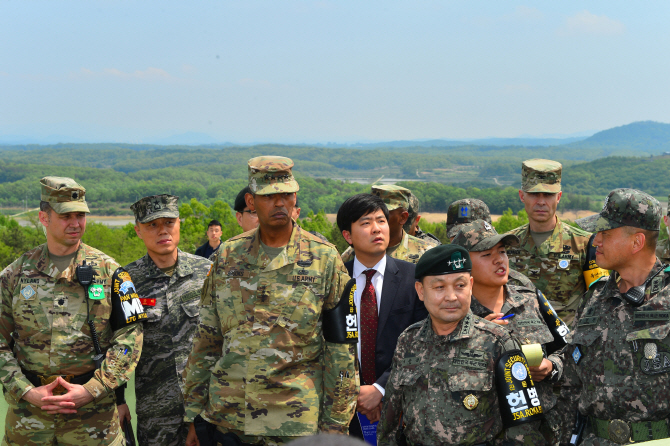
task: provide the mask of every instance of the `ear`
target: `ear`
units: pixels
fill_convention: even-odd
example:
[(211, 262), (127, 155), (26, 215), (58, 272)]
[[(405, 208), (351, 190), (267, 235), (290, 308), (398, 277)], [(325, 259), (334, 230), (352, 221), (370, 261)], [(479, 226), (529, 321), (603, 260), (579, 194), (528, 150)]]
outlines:
[(400, 225), (404, 225), (406, 223), (409, 216), (409, 215), (408, 211), (404, 210), (401, 214), (401, 217), (399, 223)]
[(418, 224), (421, 218), (421, 215), (418, 215), (416, 218), (415, 223)]
[(521, 202), (525, 204), (525, 200), (524, 198), (525, 196), (524, 191), (520, 190), (518, 191), (519, 193), (519, 197)]
[(239, 225), (242, 226), (242, 219), (243, 213), (239, 212), (236, 212), (236, 219)]
[(342, 235), (347, 242), (348, 244), (353, 246), (353, 240), (351, 236), (351, 232), (346, 230), (342, 230)]
[(142, 239), (141, 233), (139, 227), (139, 225), (137, 224), (135, 224), (134, 229), (138, 237), (138, 238)]
[(423, 301), (424, 301), (424, 289), (423, 285), (421, 281), (415, 281), (415, 289), (417, 293), (420, 300)]
[(633, 234), (633, 254), (635, 254), (644, 249), (646, 237), (644, 233), (640, 232)]
[(245, 196), (245, 202), (249, 210), (253, 211), (255, 210), (254, 203), (254, 197), (252, 194), (248, 193), (246, 193)]
[(45, 227), (47, 227), (49, 223), (49, 217), (48, 213), (43, 211), (39, 211), (38, 215), (40, 223)]
[(560, 191), (559, 193), (558, 191), (557, 198), (557, 205), (560, 201), (562, 196), (562, 191)]

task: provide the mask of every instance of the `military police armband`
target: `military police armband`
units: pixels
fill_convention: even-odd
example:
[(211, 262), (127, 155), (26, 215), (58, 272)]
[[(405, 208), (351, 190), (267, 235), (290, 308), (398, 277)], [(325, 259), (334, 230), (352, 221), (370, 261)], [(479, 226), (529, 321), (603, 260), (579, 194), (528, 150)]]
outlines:
[(589, 240), (587, 247), (585, 263), (582, 267), (584, 277), (587, 291), (591, 285), (603, 277), (609, 276), (609, 272), (599, 267), (596, 262), (596, 248), (593, 242), (596, 234), (594, 233)]
[(504, 427), (509, 428), (544, 418), (542, 405), (536, 388), (530, 374), (526, 359), (521, 350), (509, 350), (502, 354), (496, 366), (496, 388), (498, 396), (501, 415)]
[(339, 344), (356, 344), (358, 341), (358, 335), (357, 312), (354, 302), (354, 293), (356, 289), (356, 279), (351, 279), (346, 285), (339, 302), (333, 309), (323, 311), (323, 334), (324, 338), (327, 342)]
[(112, 307), (110, 324), (113, 330), (115, 331), (148, 318), (145, 312), (130, 276), (123, 268), (118, 268), (114, 273), (112, 277), (111, 298)]
[(564, 347), (567, 343), (565, 337), (570, 331), (567, 326), (557, 314), (550, 303), (538, 288), (536, 291), (541, 314), (552, 335), (554, 340), (544, 345), (548, 356)]

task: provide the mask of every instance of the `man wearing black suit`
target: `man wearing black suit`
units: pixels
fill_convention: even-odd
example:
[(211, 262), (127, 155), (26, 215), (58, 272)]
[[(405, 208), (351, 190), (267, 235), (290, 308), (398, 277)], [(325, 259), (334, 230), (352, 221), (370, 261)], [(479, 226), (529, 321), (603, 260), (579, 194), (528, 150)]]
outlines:
[[(414, 274), (415, 265), (386, 255), (386, 251), (389, 241), (388, 210), (382, 199), (371, 194), (358, 194), (345, 201), (337, 213), (337, 224), (344, 238), (355, 249), (355, 259), (344, 264), (350, 275), (357, 283), (354, 299), (358, 309), (360, 333), (358, 347), (358, 355), (361, 366), (361, 386), (357, 404), (357, 411), (365, 415), (372, 423), (379, 420), (384, 389), (391, 369), (391, 364), (398, 337), (410, 325), (426, 318), (428, 314), (423, 303), (416, 294)], [(355, 416), (350, 425), (350, 435), (362, 438), (361, 425)]]

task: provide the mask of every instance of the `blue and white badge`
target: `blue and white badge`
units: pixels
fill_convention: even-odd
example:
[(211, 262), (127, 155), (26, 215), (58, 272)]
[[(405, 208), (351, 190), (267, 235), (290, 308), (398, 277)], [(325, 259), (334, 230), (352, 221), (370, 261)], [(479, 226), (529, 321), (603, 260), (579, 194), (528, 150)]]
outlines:
[(512, 374), (517, 380), (522, 381), (526, 379), (528, 375), (527, 372), (526, 366), (521, 362), (517, 362), (512, 365), (511, 372)]
[(36, 293), (32, 286), (28, 285), (21, 290), (20, 294), (27, 300), (34, 296)]
[(577, 365), (582, 356), (581, 352), (578, 346), (576, 346), (574, 351), (573, 352), (572, 356), (575, 363)]
[(559, 268), (563, 269), (567, 269), (569, 265), (569, 261), (565, 259), (561, 259), (558, 264)]

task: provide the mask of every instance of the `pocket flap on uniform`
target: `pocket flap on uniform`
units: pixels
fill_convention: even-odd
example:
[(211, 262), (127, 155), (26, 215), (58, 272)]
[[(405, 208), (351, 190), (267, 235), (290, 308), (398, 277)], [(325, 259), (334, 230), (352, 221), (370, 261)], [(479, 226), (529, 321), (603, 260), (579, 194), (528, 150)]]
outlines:
[(581, 345), (590, 346), (596, 340), (602, 336), (601, 332), (597, 330), (578, 330), (574, 334), (570, 343), (570, 344), (575, 345)]
[(418, 370), (403, 369), (399, 371), (398, 381), (398, 385), (405, 386), (416, 384), (415, 383), (420, 376), (422, 371)]
[(450, 374), (448, 381), (449, 391), (488, 391), (492, 389), (493, 373), (488, 371), (464, 370)]
[(670, 324), (665, 324), (633, 332), (627, 334), (626, 341), (630, 341), (642, 339), (654, 339), (658, 340), (665, 339), (670, 331)]
[(190, 317), (194, 317), (199, 315), (199, 301), (197, 300), (192, 300), (189, 302), (184, 302), (181, 304), (182, 308), (186, 314), (186, 315)]
[(181, 297), (181, 302), (186, 303), (199, 300), (201, 296), (201, 290), (193, 290), (183, 294)]

